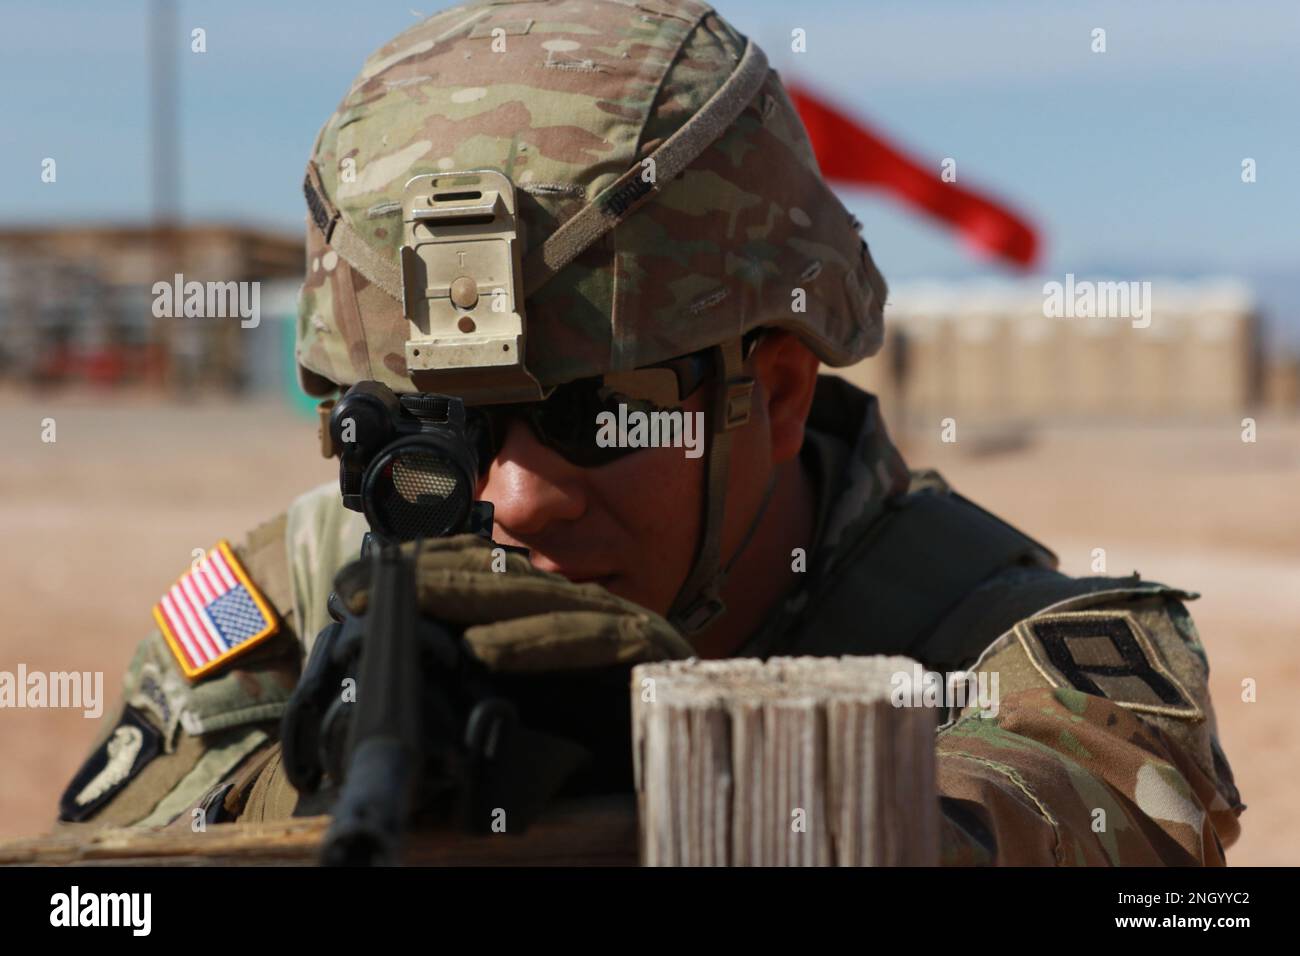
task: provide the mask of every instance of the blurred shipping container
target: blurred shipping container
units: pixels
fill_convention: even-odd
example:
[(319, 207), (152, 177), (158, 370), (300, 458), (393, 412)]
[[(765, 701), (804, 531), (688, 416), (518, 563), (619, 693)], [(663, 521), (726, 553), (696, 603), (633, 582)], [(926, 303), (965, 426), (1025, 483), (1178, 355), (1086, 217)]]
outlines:
[(845, 376), (881, 396), (890, 419), (903, 425), (921, 425), (952, 417), (980, 425), (1049, 421), (1202, 419), (1246, 412), (1266, 399), (1281, 410), (1296, 405), (1289, 382), (1292, 356), (1263, 356), (1257, 307), (1248, 286), (1234, 279), (1177, 280), (1153, 278), (1143, 316), (1064, 316), (1050, 314), (1043, 282), (912, 282), (893, 285), (886, 314), (885, 361), (868, 360), (844, 371)]

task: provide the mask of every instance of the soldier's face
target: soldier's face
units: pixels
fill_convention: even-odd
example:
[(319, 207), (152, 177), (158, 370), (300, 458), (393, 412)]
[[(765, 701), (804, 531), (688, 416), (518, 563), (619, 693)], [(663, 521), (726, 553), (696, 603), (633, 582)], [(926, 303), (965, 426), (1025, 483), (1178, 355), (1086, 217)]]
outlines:
[[(494, 540), (530, 548), (533, 565), (577, 582), (594, 581), (618, 595), (664, 615), (689, 569), (699, 525), (705, 456), (689, 459), (680, 447), (645, 448), (601, 466), (585, 468), (574, 464), (540, 442), (524, 421), (512, 420), (478, 495), (495, 506)], [(686, 412), (704, 411), (706, 389), (700, 389), (685, 402)]]
[[(599, 467), (586, 468), (575, 465), (541, 443), (523, 421), (513, 421), (477, 494), (495, 505), (495, 540), (529, 548), (534, 565), (576, 581), (595, 581), (616, 594), (665, 616), (693, 564), (702, 520), (703, 485), (709, 446), (705, 440), (700, 457), (688, 458), (683, 448), (646, 448)], [(722, 548), (724, 560), (734, 552), (760, 505), (774, 466), (797, 456), (817, 369), (817, 361), (793, 336), (773, 332), (759, 346), (751, 362), (756, 383), (750, 424), (733, 432)], [(684, 411), (707, 413), (708, 384), (687, 399)]]

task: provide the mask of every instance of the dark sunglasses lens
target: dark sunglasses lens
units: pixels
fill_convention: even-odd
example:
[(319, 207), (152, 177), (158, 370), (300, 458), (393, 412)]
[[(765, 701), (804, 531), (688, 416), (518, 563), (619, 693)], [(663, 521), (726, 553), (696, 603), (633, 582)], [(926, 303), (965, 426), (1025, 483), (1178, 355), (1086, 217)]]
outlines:
[(616, 446), (604, 447), (596, 441), (601, 430), (597, 419), (600, 412), (609, 412), (617, 418), (619, 402), (612, 396), (601, 397), (602, 390), (597, 382), (579, 382), (560, 387), (544, 402), (475, 407), (467, 410), (467, 428), (478, 452), (480, 476), (486, 475), (492, 461), (499, 453), (512, 420), (522, 419), (539, 441), (578, 467), (597, 467), (612, 462), (640, 449), (636, 447)]
[(603, 412), (612, 412), (617, 416), (617, 405), (608, 399), (602, 398), (597, 384), (584, 382), (563, 387), (536, 408), (532, 421), (535, 433), (542, 442), (566, 458), (570, 463), (583, 467), (596, 467), (618, 459), (637, 449), (621, 447), (602, 447), (597, 440), (599, 432), (598, 416)]

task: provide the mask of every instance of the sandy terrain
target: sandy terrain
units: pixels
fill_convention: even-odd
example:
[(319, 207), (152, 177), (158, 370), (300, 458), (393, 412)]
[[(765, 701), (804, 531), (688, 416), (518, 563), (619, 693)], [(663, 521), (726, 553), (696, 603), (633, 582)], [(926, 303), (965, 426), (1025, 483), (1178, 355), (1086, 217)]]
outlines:
[[(1108, 574), (1132, 571), (1206, 595), (1191, 606), (1211, 656), (1213, 693), (1224, 744), (1248, 808), (1242, 840), (1228, 854), (1232, 864), (1300, 864), (1300, 818), (1289, 811), (1300, 753), (1300, 732), (1287, 702), (1300, 681), (1300, 424), (1261, 420), (1257, 444), (1242, 444), (1237, 424), (1148, 428), (1098, 426), (1040, 433), (1020, 450), (983, 455), (973, 435), (947, 446), (934, 435), (909, 434), (903, 444), (913, 465), (937, 466), (961, 491), (1055, 548), (1066, 571), (1089, 574), (1093, 548), (1105, 548)], [(87, 395), (36, 397), (0, 394), (0, 536), (0, 600), (7, 613), (0, 634), (0, 670), (104, 671), (106, 707), (111, 706), (132, 648), (150, 626), (149, 610), (158, 595), (190, 561), (191, 551), (240, 534), (281, 509), (296, 494), (336, 474), (316, 451), (314, 426), (275, 405), (230, 404), (216, 401), (161, 406), (146, 399)], [(98, 726), (75, 711), (9, 710), (0, 713), (0, 837), (38, 833), (51, 822), (58, 794), (80, 763)], [(56, 420), (57, 442), (41, 442), (42, 418)], [(1258, 683), (1257, 702), (1240, 700), (1245, 677)]]

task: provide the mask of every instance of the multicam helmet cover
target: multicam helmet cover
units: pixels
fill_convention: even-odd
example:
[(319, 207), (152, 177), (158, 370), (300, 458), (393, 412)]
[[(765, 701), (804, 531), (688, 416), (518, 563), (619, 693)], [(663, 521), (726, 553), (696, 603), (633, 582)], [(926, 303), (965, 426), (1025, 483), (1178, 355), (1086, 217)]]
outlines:
[[(723, 342), (759, 326), (790, 328), (826, 363), (842, 367), (875, 352), (880, 345), (885, 288), (851, 217), (821, 178), (800, 122), (775, 72), (767, 69), (759, 51), (705, 4), (690, 0), (562, 0), (472, 3), (434, 15), (375, 52), (319, 134), (308, 169), (307, 273), (300, 300), (297, 353), (303, 387), (319, 396), (361, 380), (377, 380), (400, 392), (437, 390), (413, 377), (411, 339), (429, 335), (404, 310), (403, 247), (409, 239), (403, 196), (412, 179), (465, 171), (495, 171), (513, 186), (525, 301), (508, 303), (522, 321), (521, 364), (542, 391), (563, 382), (649, 365)], [(743, 69), (754, 75), (724, 128), (717, 123), (679, 173), (663, 145), (710, 105), (735, 93)], [(542, 245), (588, 206), (619, 213), (616, 223), (556, 270)], [(475, 361), (452, 349), (467, 402), (519, 400), (520, 391), (494, 396), (491, 370), (474, 388)], [(458, 276), (421, 276), (419, 281), (447, 296)], [(466, 314), (485, 308), (491, 297), (469, 295)], [(458, 324), (471, 337), (482, 335), (481, 321)]]

